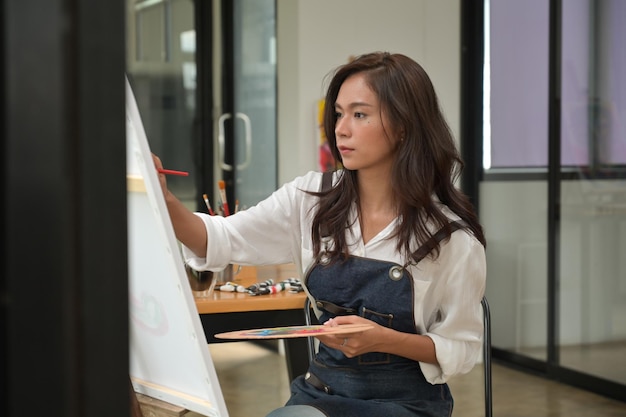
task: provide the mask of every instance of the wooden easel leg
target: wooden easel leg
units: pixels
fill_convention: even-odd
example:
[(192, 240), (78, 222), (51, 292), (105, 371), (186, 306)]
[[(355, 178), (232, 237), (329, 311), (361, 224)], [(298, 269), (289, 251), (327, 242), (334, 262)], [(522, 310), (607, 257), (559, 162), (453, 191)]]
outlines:
[(138, 402), (136, 394), (133, 387), (132, 382), (129, 376), (129, 389), (130, 405), (131, 417), (143, 417), (143, 414), (141, 410), (139, 402)]

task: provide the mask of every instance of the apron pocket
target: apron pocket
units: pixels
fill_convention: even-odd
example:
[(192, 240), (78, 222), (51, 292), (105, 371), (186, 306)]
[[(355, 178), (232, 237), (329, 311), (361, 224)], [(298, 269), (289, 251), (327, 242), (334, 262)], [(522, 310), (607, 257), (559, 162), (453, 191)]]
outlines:
[(315, 303), (319, 310), (323, 310), (329, 313), (334, 316), (357, 315), (357, 310), (350, 308), (339, 306), (328, 301), (320, 300), (316, 300)]

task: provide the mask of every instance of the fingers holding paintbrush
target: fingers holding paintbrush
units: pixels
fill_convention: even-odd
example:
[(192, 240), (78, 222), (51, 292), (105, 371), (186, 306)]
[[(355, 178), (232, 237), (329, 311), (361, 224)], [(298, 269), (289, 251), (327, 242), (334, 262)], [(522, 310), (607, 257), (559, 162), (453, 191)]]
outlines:
[[(166, 179), (166, 175), (162, 174), (158, 176), (159, 182), (164, 195), (166, 195), (168, 191), (167, 183)], [(152, 157), (154, 165), (157, 171), (158, 174), (160, 172), (159, 171), (163, 169), (163, 165), (162, 162), (158, 156), (153, 153), (152, 152)]]

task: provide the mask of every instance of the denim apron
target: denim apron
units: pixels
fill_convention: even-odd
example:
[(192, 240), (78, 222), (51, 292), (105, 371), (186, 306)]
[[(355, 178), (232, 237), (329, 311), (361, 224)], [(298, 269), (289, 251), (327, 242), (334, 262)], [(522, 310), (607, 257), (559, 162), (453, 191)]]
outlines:
[[(348, 359), (342, 352), (320, 343), (317, 355), (306, 374), (298, 377), (291, 384), (291, 397), (286, 405), (311, 405), (331, 417), (362, 417), (366, 416), (387, 417), (408, 417), (423, 416), (436, 417), (451, 416), (453, 401), (447, 384), (434, 385), (426, 381), (418, 362), (391, 354), (374, 352)], [(321, 313), (320, 323), (338, 315), (356, 314), (397, 331), (417, 334), (414, 320), (413, 279), (406, 269), (395, 263), (359, 257), (351, 256), (343, 261), (325, 265), (318, 263), (311, 268), (305, 278), (306, 285)]]

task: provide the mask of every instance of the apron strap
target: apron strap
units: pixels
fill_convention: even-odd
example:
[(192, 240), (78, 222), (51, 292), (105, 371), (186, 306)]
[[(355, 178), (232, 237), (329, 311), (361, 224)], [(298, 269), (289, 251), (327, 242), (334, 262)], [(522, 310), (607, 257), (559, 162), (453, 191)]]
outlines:
[[(326, 192), (330, 190), (332, 186), (333, 171), (325, 171), (322, 175), (322, 181), (320, 187), (320, 192)], [(326, 237), (330, 235), (325, 225), (321, 225), (320, 229), (320, 233), (321, 237)]]
[(459, 229), (463, 228), (467, 224), (462, 220), (451, 222), (440, 229), (428, 240), (417, 249), (411, 256), (414, 263), (417, 264), (424, 258), (443, 240), (449, 236), (454, 232)]
[(322, 181), (320, 189), (320, 192), (325, 192), (330, 190), (332, 186), (332, 181), (333, 171), (324, 171), (322, 175)]

